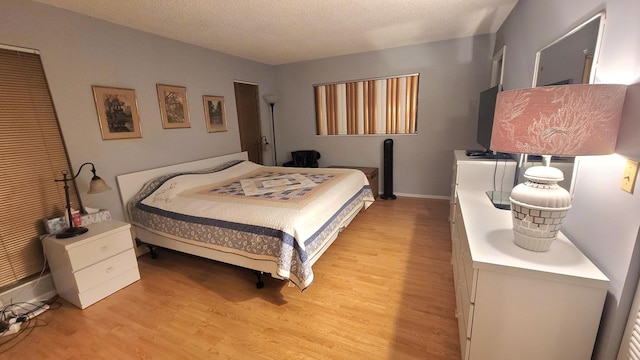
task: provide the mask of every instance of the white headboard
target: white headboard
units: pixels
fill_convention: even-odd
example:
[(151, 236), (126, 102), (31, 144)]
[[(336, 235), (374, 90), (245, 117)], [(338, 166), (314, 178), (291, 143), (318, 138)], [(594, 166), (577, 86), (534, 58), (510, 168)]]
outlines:
[(154, 178), (161, 175), (170, 173), (188, 171), (203, 169), (220, 165), (232, 160), (248, 160), (247, 152), (241, 152), (179, 164), (178, 164), (126, 174), (120, 175), (116, 177), (122, 203), (125, 215), (128, 219), (126, 208), (127, 203), (142, 187), (145, 183)]

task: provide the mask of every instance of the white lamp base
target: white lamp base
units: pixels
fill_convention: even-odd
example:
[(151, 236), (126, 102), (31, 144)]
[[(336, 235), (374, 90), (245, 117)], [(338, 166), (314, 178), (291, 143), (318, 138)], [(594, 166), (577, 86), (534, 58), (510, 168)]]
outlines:
[(544, 252), (549, 250), (554, 240), (556, 240), (557, 236), (550, 238), (542, 238), (531, 236), (526, 235), (515, 230), (514, 227), (514, 242), (522, 248), (532, 251), (540, 252)]
[(513, 190), (510, 197), (513, 220), (514, 240), (517, 245), (528, 250), (541, 252), (549, 250), (553, 241), (557, 238), (557, 234), (566, 215), (571, 206), (570, 194), (556, 183), (564, 178), (561, 170), (552, 167), (536, 166), (528, 169), (524, 176), (529, 180), (524, 183), (517, 185)]

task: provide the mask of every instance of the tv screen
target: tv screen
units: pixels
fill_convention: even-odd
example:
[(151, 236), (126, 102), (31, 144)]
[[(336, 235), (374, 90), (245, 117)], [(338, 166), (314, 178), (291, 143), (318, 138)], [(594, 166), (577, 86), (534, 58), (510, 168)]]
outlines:
[(480, 93), (477, 128), (477, 143), (483, 147), (484, 149), (488, 151), (490, 147), (493, 122), (497, 94), (501, 89), (501, 84), (483, 91)]

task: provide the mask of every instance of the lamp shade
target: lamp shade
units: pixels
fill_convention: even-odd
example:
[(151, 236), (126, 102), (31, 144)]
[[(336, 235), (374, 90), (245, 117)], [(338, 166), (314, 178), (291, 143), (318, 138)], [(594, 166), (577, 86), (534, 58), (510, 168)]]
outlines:
[(512, 90), (500, 92), (497, 97), (490, 149), (499, 152), (544, 155), (579, 156), (584, 155), (602, 155), (614, 153), (627, 85), (587, 84), (584, 85), (564, 85)]
[(97, 176), (93, 176), (93, 177), (90, 182), (89, 187), (88, 194), (92, 194), (110, 191), (111, 189), (104, 180)]
[(273, 95), (267, 94), (269, 95), (264, 95), (263, 98), (266, 102), (270, 104), (274, 104), (278, 102), (279, 98), (277, 95)]

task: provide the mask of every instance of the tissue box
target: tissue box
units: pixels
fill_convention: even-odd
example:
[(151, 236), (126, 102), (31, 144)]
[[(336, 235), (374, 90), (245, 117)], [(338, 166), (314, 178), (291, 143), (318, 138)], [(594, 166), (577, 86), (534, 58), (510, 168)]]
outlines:
[[(85, 214), (80, 217), (80, 224), (78, 225), (76, 222), (76, 226), (86, 226), (86, 225), (111, 220), (111, 215), (109, 210), (101, 210), (94, 213), (89, 214)], [(67, 226), (66, 218), (67, 217), (63, 216), (58, 218), (50, 219), (44, 221), (47, 232), (51, 234), (56, 234), (68, 227)]]
[(89, 224), (102, 222), (107, 221), (112, 219), (111, 215), (109, 210), (101, 210), (97, 212), (89, 214), (82, 215), (81, 218), (82, 226), (85, 226)]

